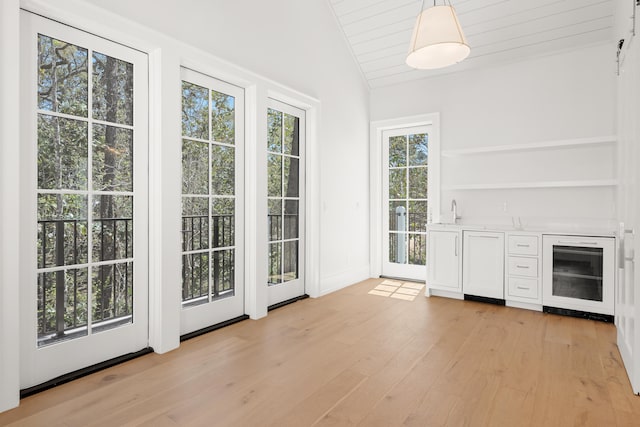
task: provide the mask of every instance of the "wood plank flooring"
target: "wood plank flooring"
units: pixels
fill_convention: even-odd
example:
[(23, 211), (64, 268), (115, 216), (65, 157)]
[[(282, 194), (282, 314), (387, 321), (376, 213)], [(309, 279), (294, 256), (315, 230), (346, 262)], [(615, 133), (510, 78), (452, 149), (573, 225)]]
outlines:
[(164, 355), (151, 354), (22, 400), (20, 408), (0, 414), (0, 425), (23, 426), (426, 426), (640, 426), (640, 397), (633, 395), (616, 346), (614, 325), (466, 301), (421, 296), (409, 301), (367, 294), (382, 280), (371, 279), (318, 299), (307, 299), (271, 312), (267, 318), (256, 321), (248, 320), (182, 343), (180, 349)]

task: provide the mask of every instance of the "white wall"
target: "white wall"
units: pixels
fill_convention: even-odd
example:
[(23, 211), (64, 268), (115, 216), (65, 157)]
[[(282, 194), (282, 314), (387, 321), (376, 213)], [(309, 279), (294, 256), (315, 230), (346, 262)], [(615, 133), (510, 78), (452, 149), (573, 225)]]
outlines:
[[(472, 70), (373, 90), (371, 94), (371, 120), (380, 120), (433, 112), (441, 112), (441, 147), (442, 151), (563, 140), (615, 135), (614, 123), (615, 79), (611, 44), (588, 47), (558, 54), (480, 70)], [(442, 158), (441, 182), (443, 186), (441, 212), (446, 215), (452, 198), (456, 199), (464, 223), (494, 223), (511, 224), (511, 216), (520, 216), (524, 225), (614, 229), (615, 225), (615, 187), (558, 188), (479, 190), (447, 190), (448, 186), (475, 184), (495, 184), (549, 181), (604, 180), (616, 178), (616, 150), (614, 142), (580, 148), (550, 149), (467, 155)]]
[(369, 107), (368, 90), (340, 32), (326, 0), (219, 1), (127, 0), (86, 0), (198, 48), (320, 100), (320, 119), (318, 128), (320, 172), (320, 293), (325, 293), (368, 277), (368, 115)]

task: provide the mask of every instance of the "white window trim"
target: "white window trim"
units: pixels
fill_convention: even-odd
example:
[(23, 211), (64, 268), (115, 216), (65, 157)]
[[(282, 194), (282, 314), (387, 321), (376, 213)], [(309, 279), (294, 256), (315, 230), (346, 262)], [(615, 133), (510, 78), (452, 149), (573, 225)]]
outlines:
[(434, 222), (439, 221), (441, 192), (440, 177), (440, 113), (430, 113), (426, 114), (376, 121), (372, 121), (370, 125), (370, 246), (370, 277), (379, 277), (382, 272), (382, 229), (383, 223), (381, 210), (382, 196), (382, 163), (383, 131), (415, 126), (432, 125), (429, 141), (429, 184), (428, 203), (430, 215)]

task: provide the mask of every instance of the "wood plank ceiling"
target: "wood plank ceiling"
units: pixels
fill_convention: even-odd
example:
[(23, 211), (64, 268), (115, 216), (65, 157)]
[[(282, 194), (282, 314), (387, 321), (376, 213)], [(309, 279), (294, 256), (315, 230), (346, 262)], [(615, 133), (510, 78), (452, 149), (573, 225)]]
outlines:
[[(471, 49), (471, 54), (466, 60), (453, 66), (438, 70), (415, 70), (404, 64), (415, 20), (422, 4), (421, 0), (328, 0), (358, 64), (370, 87), (373, 88), (500, 63), (516, 61), (526, 58), (566, 50), (585, 45), (611, 41), (613, 36), (613, 0), (450, 0), (455, 8)], [(425, 8), (433, 5), (433, 1), (425, 0)], [(437, 0), (437, 4), (442, 5), (444, 0)]]

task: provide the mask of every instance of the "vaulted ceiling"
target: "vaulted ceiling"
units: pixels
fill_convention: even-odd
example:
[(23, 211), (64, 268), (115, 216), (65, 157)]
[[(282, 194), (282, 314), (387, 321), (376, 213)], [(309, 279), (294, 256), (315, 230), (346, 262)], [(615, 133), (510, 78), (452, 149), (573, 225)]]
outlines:
[[(614, 2), (623, 0), (451, 0), (471, 49), (471, 54), (465, 61), (450, 67), (438, 70), (415, 70), (404, 64), (413, 27), (421, 6), (422, 0), (328, 0), (355, 58), (371, 88), (379, 87), (441, 74), (482, 67), (498, 63), (509, 62), (592, 44), (612, 41), (612, 35)], [(433, 1), (425, 0), (425, 8), (433, 5)], [(444, 0), (437, 0), (437, 4), (442, 5)]]

